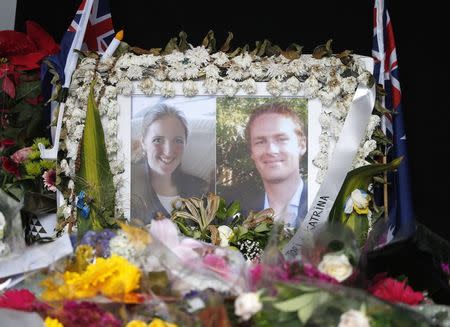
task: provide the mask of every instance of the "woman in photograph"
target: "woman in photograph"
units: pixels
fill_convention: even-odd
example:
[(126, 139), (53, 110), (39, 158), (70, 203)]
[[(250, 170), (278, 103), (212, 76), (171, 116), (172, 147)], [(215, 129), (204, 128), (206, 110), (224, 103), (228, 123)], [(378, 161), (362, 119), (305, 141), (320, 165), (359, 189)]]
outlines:
[(198, 177), (183, 172), (181, 165), (188, 137), (188, 126), (187, 121), (183, 114), (176, 109), (165, 104), (160, 104), (147, 111), (142, 122), (141, 144), (144, 156), (140, 161), (132, 165), (132, 178), (131, 182), (132, 196), (131, 219), (137, 218), (148, 224), (154, 218), (157, 212), (161, 212), (168, 218), (172, 209), (172, 202), (180, 197), (200, 196), (207, 191), (208, 186), (207, 182)]

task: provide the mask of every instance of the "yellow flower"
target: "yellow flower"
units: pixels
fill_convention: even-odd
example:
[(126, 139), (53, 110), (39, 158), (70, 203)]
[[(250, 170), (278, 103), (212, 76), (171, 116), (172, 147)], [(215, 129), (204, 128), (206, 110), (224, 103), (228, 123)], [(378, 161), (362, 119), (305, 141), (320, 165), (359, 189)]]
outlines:
[(140, 270), (135, 266), (130, 263), (125, 258), (114, 255), (108, 259), (98, 258), (95, 263), (89, 265), (83, 273), (65, 271), (63, 278), (63, 283), (59, 284), (50, 279), (45, 280), (41, 285), (46, 288), (43, 293), (43, 299), (49, 301), (55, 301), (65, 299), (79, 299), (93, 297), (100, 293), (106, 296), (117, 296), (126, 294), (135, 290), (139, 287), (140, 275)]
[(170, 323), (162, 320), (158, 318), (154, 319), (153, 319), (151, 323), (147, 326), (150, 327), (179, 327), (176, 324)]
[(49, 317), (46, 317), (45, 322), (45, 327), (64, 327), (64, 326), (60, 321), (59, 323), (58, 319), (53, 319)]
[(127, 323), (126, 327), (147, 327), (147, 323), (143, 321), (139, 320), (133, 320)]

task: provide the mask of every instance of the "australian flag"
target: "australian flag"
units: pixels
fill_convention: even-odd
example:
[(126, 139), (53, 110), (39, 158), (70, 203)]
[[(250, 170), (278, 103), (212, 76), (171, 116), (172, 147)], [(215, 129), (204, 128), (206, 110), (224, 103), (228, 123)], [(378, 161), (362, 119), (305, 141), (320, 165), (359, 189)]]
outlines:
[[(115, 35), (108, 0), (94, 0), (92, 6), (84, 36), (82, 47), (83, 48), (78, 50), (86, 50), (104, 52)], [(65, 78), (64, 71), (67, 59), (72, 54), (69, 53), (77, 31), (80, 29), (80, 22), (84, 12), (87, 0), (83, 0), (78, 9), (60, 44), (61, 48), (60, 53), (49, 58), (50, 62), (57, 71), (63, 84)], [(42, 78), (47, 78), (47, 65), (43, 65)]]
[(403, 114), (401, 103), (401, 91), (399, 79), (398, 65), (394, 35), (391, 21), (383, 0), (374, 0), (374, 22), (372, 55), (375, 61), (374, 76), (378, 84), (382, 85), (386, 92), (385, 101), (384, 106), (395, 113), (392, 115), (386, 115), (382, 121), (383, 128), (388, 136), (392, 136), (393, 142), (393, 147), (389, 153), (388, 159), (392, 159), (403, 156), (402, 162), (396, 173), (391, 176), (389, 181), (392, 186), (389, 199), (389, 218), (390, 228), (396, 238), (398, 237), (402, 238), (410, 236), (414, 230), (414, 216), (411, 193), (409, 171), (409, 167), (407, 155), (407, 145)]

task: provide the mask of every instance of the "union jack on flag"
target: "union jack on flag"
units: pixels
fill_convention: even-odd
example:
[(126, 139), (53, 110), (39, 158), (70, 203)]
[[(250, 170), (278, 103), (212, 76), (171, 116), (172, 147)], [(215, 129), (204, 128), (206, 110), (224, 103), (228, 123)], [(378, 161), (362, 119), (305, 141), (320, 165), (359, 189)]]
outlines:
[[(93, 4), (86, 30), (83, 46), (88, 50), (93, 51), (104, 52), (115, 35), (109, 6), (108, 2), (103, 0), (95, 0)], [(86, 0), (83, 0), (75, 15), (75, 16), (68, 29), (69, 32), (76, 32), (79, 26), (80, 20), (84, 10)]]
[(384, 101), (384, 106), (395, 113), (394, 115), (386, 115), (382, 121), (382, 126), (387, 135), (392, 137), (393, 141), (393, 145), (388, 157), (392, 159), (403, 156), (402, 162), (396, 173), (389, 180), (392, 186), (390, 193), (389, 210), (390, 224), (395, 235), (401, 237), (407, 237), (411, 235), (414, 229), (414, 216), (411, 193), (405, 128), (402, 108), (401, 103), (401, 91), (398, 70), (398, 65), (394, 35), (392, 24), (387, 10), (385, 6), (384, 0), (374, 0), (374, 18), (373, 41), (372, 55), (375, 61), (374, 74), (376, 81), (384, 87), (386, 94)]

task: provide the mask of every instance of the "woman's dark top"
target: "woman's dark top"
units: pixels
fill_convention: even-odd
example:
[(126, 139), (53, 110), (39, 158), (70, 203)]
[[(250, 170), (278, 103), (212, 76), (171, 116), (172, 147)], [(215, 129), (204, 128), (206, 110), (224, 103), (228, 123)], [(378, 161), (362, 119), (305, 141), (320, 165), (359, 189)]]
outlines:
[[(150, 171), (146, 160), (144, 159), (135, 164), (132, 164), (131, 171), (131, 204), (130, 219), (139, 219), (145, 224), (149, 224), (155, 216), (157, 212), (162, 212), (167, 218), (171, 214), (164, 208), (159, 199), (151, 184)], [(174, 173), (175, 182), (178, 190), (179, 196), (185, 198), (195, 196), (200, 197), (208, 191), (208, 183), (201, 178), (187, 174), (177, 169)]]

